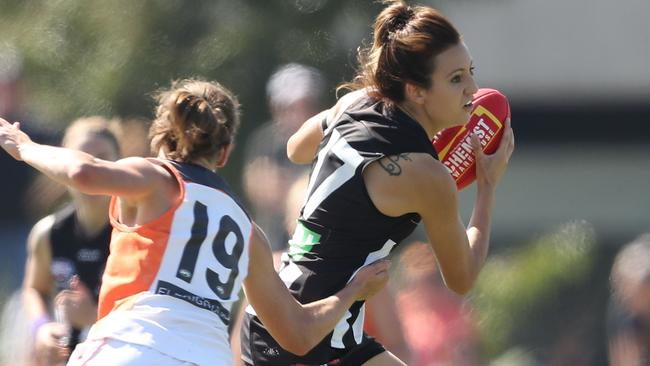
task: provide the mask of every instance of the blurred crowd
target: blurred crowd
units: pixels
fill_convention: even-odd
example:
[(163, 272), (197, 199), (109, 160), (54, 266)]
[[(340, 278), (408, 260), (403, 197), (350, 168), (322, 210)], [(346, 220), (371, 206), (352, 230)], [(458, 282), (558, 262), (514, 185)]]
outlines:
[(611, 274), (611, 280), (612, 296), (610, 300), (607, 317), (608, 349), (612, 365), (622, 366), (631, 365), (646, 365), (650, 363), (650, 234), (644, 234), (622, 248), (615, 259)]
[[(17, 183), (8, 186), (14, 191), (4, 191), (0, 215), (1, 220), (39, 220), (24, 241), (27, 260), (21, 288), (5, 301), (0, 338), (2, 365), (46, 366), (63, 364), (75, 343), (83, 340), (84, 332), (93, 321), (100, 276), (108, 249), (107, 230), (107, 200), (94, 200), (65, 190), (44, 177), (38, 177), (27, 167), (1, 154), (0, 169)], [(414, 366), (448, 365), (469, 366), (483, 364), (477, 323), (471, 303), (446, 289), (436, 267), (436, 260), (423, 234), (417, 232), (402, 244), (393, 259), (401, 270), (393, 274), (390, 284), (382, 293), (368, 302), (366, 331), (378, 339), (391, 351)], [(293, 63), (279, 67), (265, 86), (270, 119), (258, 125), (241, 148), (245, 161), (243, 171), (244, 193), (254, 218), (269, 236), (277, 266), (294, 229), (296, 217), (306, 194), (308, 166), (292, 165), (286, 157), (286, 142), (303, 122), (323, 109), (327, 83), (322, 73), (314, 67)], [(623, 246), (615, 259), (611, 272), (611, 297), (606, 317), (609, 364), (620, 366), (648, 365), (650, 361), (650, 234), (646, 234)], [(94, 117), (71, 122), (61, 145), (100, 154), (113, 161), (120, 156), (148, 155), (147, 147), (136, 141), (146, 141), (147, 122), (140, 120), (121, 120), (113, 118)], [(51, 142), (59, 140), (59, 134), (32, 120), (22, 104), (21, 60), (17, 51), (0, 51), (0, 116), (10, 120), (20, 120), (37, 140)], [(83, 250), (65, 247), (74, 240)]]

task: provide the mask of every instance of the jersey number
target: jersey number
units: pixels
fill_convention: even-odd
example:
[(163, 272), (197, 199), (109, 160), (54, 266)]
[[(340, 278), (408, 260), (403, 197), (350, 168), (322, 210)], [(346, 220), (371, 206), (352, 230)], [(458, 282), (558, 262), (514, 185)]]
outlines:
[[(311, 192), (304, 206), (303, 213), (303, 218), (309, 218), (319, 205), (331, 194), (354, 176), (356, 169), (363, 161), (363, 157), (353, 148), (348, 143), (340, 134), (337, 130), (333, 130), (330, 139), (325, 146), (319, 151), (317, 161), (312, 172), (307, 192)], [(317, 180), (321, 180), (319, 176), (323, 173), (323, 166), (327, 160), (338, 160), (342, 163), (314, 189)]]
[[(240, 228), (230, 216), (226, 215), (220, 219), (219, 228), (212, 242), (212, 252), (219, 263), (224, 267), (231, 271), (226, 282), (221, 282), (217, 273), (207, 267), (205, 275), (207, 283), (210, 288), (220, 299), (225, 300), (230, 298), (233, 288), (235, 280), (239, 273), (238, 263), (243, 251), (244, 245), (244, 239)], [(194, 206), (194, 221), (191, 230), (191, 237), (186, 244), (183, 251), (177, 272), (176, 277), (188, 283), (191, 283), (194, 273), (201, 245), (206, 240), (209, 220), (207, 206), (197, 201)], [(226, 250), (226, 239), (230, 234), (234, 234), (236, 239), (231, 255)]]

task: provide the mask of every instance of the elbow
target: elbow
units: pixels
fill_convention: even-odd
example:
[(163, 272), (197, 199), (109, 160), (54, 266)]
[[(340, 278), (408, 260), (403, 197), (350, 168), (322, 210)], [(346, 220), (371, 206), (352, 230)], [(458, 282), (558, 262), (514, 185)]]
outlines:
[(300, 356), (304, 356), (312, 349), (316, 346), (318, 342), (312, 341), (303, 336), (299, 333), (295, 333), (294, 338), (296, 339), (286, 340), (283, 342), (279, 342), (282, 348), (295, 355)]
[(447, 285), (448, 288), (455, 293), (461, 296), (462, 296), (466, 295), (472, 288), (472, 284), (468, 285), (462, 284), (463, 285), (457, 284), (453, 284), (455, 285)]
[(22, 290), (20, 294), (21, 301), (25, 304), (31, 302), (33, 298), (40, 296), (40, 293), (31, 285), (24, 284)]
[(72, 166), (68, 168), (67, 177), (69, 182), (69, 186), (80, 191), (85, 193), (89, 193), (92, 189), (94, 180), (94, 174), (93, 172), (94, 168), (92, 164), (87, 162), (82, 162)]
[(288, 140), (287, 145), (287, 156), (289, 160), (293, 163), (297, 164), (301, 163), (297, 153), (297, 148), (295, 147), (295, 143), (291, 140), (293, 140), (293, 136)]
[(291, 153), (288, 150), (287, 156), (289, 160), (290, 161), (295, 164), (299, 164), (299, 162), (295, 155)]
[(445, 283), (448, 289), (461, 296), (466, 295), (473, 287), (475, 281), (469, 275), (462, 278), (445, 279)]
[(290, 324), (285, 324), (286, 326), (285, 331), (282, 336), (276, 338), (276, 339), (282, 348), (298, 356), (304, 356), (315, 347), (317, 346), (324, 336), (321, 337), (313, 331), (313, 328), (307, 320), (302, 322), (298, 322), (292, 325)]
[(305, 149), (300, 147), (298, 142), (294, 140), (294, 135), (288, 140), (287, 145), (287, 156), (290, 161), (295, 164), (307, 164), (312, 162), (313, 156), (303, 150)]

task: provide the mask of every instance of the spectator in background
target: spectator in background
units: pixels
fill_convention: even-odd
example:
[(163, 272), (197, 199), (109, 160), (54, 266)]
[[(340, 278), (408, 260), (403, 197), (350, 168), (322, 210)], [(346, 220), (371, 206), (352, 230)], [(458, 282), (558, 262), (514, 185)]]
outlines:
[[(111, 228), (108, 218), (109, 197), (83, 194), (76, 190), (68, 188), (72, 200), (68, 206), (42, 219), (32, 228), (27, 245), (27, 257), (23, 287), (23, 301), (34, 342), (33, 352), (36, 364), (40, 366), (58, 365), (66, 361), (72, 350), (84, 337), (85, 330), (96, 321), (97, 303), (102, 273), (109, 251)], [(64, 147), (85, 152), (105, 160), (116, 161), (120, 156), (120, 147), (109, 121), (102, 117), (89, 117), (75, 120), (66, 131), (62, 143)]]
[(465, 366), (478, 365), (477, 346), (477, 338), (470, 313), (461, 296), (453, 293), (446, 288), (438, 271), (435, 258), (429, 244), (417, 240), (408, 244), (401, 254), (399, 261), (400, 275), (395, 277), (394, 285), (398, 288), (396, 304), (406, 340), (412, 352), (412, 361), (407, 365), (418, 366), (444, 365)]
[(282, 66), (272, 75), (267, 84), (266, 90), (271, 116), (271, 120), (263, 124), (253, 131), (246, 144), (244, 176), (244, 189), (255, 219), (268, 235), (277, 265), (280, 252), (286, 249), (288, 236), (285, 230), (284, 204), (288, 187), (302, 174), (306, 172), (308, 167), (292, 164), (286, 156), (286, 144), (290, 136), (301, 126), (303, 122), (321, 110), (325, 83), (322, 75), (316, 68), (294, 63)]
[(406, 330), (400, 315), (401, 311), (396, 302), (396, 295), (399, 295), (399, 291), (393, 291), (391, 286), (387, 286), (374, 297), (366, 301), (366, 317), (364, 327), (364, 332), (373, 337), (388, 349), (407, 365), (416, 365), (411, 363), (413, 356), (411, 348), (407, 342), (406, 335)]
[(22, 58), (18, 50), (8, 45), (0, 45), (0, 114), (11, 118), (15, 118), (20, 114), (20, 110), (22, 93)]
[(611, 273), (612, 296), (607, 316), (608, 344), (609, 357), (611, 366), (638, 366), (650, 364), (650, 233), (646, 233), (623, 247), (616, 256)]
[[(8, 44), (0, 44), (0, 116), (11, 121), (21, 121), (22, 128), (36, 141), (40, 142), (51, 143), (55, 140), (55, 135), (52, 131), (48, 131), (29, 117), (23, 108), (24, 90), (23, 58), (19, 50)], [(15, 164), (7, 154), (0, 154), (0, 170), (7, 176), (12, 176), (11, 181), (5, 181), (0, 187), (3, 193), (3, 205), (0, 205), (0, 220), (7, 221), (18, 221), (26, 219), (23, 202), (28, 184), (35, 175), (33, 170), (23, 165)]]
[[(53, 184), (50, 178), (44, 175), (38, 175), (30, 185), (26, 192), (25, 203), (26, 214), (31, 218), (40, 218), (56, 209), (66, 202), (68, 198), (67, 190), (65, 186), (57, 184)], [(149, 156), (150, 154), (148, 143), (148, 132), (150, 121), (140, 118), (128, 118), (124, 119), (120, 119), (119, 128), (115, 129), (116, 136), (120, 144), (121, 157), (130, 157), (135, 156), (140, 157)]]
[[(289, 138), (300, 126), (303, 122), (321, 109), (325, 85), (324, 77), (317, 69), (297, 63), (289, 63), (278, 68), (270, 78), (266, 86), (267, 99), (272, 119), (254, 129), (245, 144), (244, 161), (244, 190), (253, 216), (257, 223), (267, 234), (273, 253), (274, 267), (278, 268), (282, 251), (286, 250), (289, 234), (285, 230), (288, 218), (292, 224), (296, 217), (287, 218), (284, 213), (287, 199), (287, 191), (293, 182), (308, 171), (307, 167), (291, 163), (286, 156), (286, 144)], [(241, 362), (239, 340), (241, 319), (240, 315), (231, 330), (231, 340), (234, 362)], [(244, 301), (237, 305), (238, 311), (246, 306), (248, 302)]]

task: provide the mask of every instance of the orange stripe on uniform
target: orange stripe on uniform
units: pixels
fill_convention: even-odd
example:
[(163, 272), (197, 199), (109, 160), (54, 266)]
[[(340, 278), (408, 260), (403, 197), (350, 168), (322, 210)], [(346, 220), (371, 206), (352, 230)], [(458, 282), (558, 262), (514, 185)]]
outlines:
[(157, 275), (167, 246), (170, 231), (175, 212), (182, 202), (185, 194), (184, 184), (177, 171), (169, 164), (152, 159), (152, 161), (160, 164), (170, 171), (179, 183), (180, 189), (179, 195), (174, 205), (161, 216), (150, 222), (138, 226), (130, 227), (119, 222), (118, 198), (112, 197), (109, 210), (110, 221), (113, 226), (110, 248), (110, 253), (103, 276), (98, 303), (98, 320), (104, 317), (119, 304), (121, 300), (142, 292), (148, 291)]

